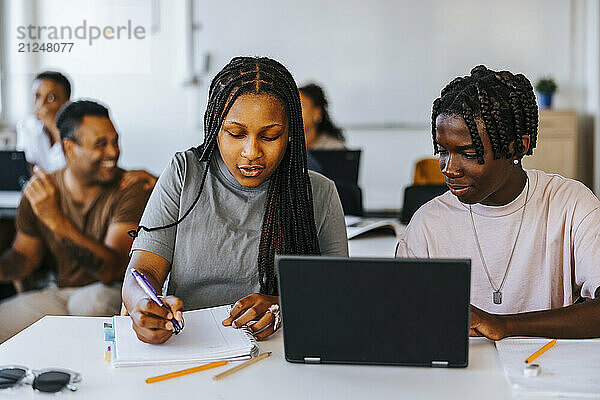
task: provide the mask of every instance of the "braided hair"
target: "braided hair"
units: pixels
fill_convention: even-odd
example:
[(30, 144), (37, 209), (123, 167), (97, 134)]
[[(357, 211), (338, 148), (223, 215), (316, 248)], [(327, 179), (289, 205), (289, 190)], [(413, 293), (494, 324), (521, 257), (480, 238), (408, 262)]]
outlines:
[(271, 94), (282, 102), (288, 114), (290, 140), (283, 158), (271, 177), (266, 199), (257, 259), (258, 279), (261, 294), (278, 295), (274, 264), (275, 253), (286, 254), (319, 255), (320, 252), (314, 220), (313, 199), (307, 164), (307, 160), (299, 91), (291, 74), (280, 62), (264, 57), (235, 57), (214, 78), (210, 85), (208, 103), (204, 116), (204, 142), (193, 150), (199, 161), (207, 163), (197, 196), (191, 206), (179, 220), (168, 225), (154, 228), (138, 227), (147, 231), (169, 228), (178, 224), (190, 213), (199, 199), (209, 170), (208, 165), (214, 155), (218, 135), (224, 120), (237, 98), (244, 94)]
[[(476, 153), (479, 165), (484, 163), (484, 152), (482, 140), (477, 128), (476, 119), (480, 119), (484, 124), (491, 143), (494, 159), (515, 157), (521, 158), (525, 155), (531, 155), (536, 145), (538, 125), (538, 109), (532, 85), (528, 79), (522, 74), (515, 75), (508, 71), (502, 71), (496, 72), (481, 65), (472, 69), (469, 76), (454, 78), (441, 92), (441, 96), (434, 101), (432, 111), (432, 135), (435, 155), (439, 152), (438, 145), (436, 141), (436, 118), (441, 114), (454, 115), (462, 117), (468, 127)], [(530, 145), (526, 153), (521, 140), (522, 136), (530, 136)], [(514, 154), (510, 150), (510, 146), (514, 142)]]
[(322, 88), (318, 85), (314, 83), (309, 83), (299, 88), (300, 92), (310, 98), (314, 105), (322, 110), (322, 115), (321, 120), (317, 125), (317, 132), (319, 135), (324, 132), (333, 137), (342, 141), (346, 141), (342, 129), (333, 123), (329, 114), (328, 107), (328, 101)]

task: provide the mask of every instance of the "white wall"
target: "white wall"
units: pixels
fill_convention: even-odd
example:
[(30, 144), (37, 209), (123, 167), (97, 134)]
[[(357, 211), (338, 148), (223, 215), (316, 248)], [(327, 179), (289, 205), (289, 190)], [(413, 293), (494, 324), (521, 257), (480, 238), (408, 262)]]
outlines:
[[(594, 115), (599, 107), (590, 105), (598, 96), (589, 93), (588, 85), (598, 71), (598, 60), (590, 61), (590, 48), (598, 49), (598, 37), (593, 35), (599, 19), (596, 0), (507, 0), (501, 1), (453, 0), (401, 1), (313, 0), (291, 3), (273, 0), (229, 1), (196, 0), (200, 25), (198, 55), (211, 54), (208, 75), (200, 86), (185, 86), (187, 71), (186, 1), (182, 0), (160, 1), (160, 30), (135, 46), (124, 42), (112, 47), (107, 42), (70, 56), (40, 54), (17, 58), (15, 54), (15, 25), (32, 23), (32, 17), (21, 4), (37, 4), (37, 24), (75, 24), (83, 18), (105, 24), (131, 17), (143, 24), (150, 24), (154, 18), (151, 0), (101, 0), (93, 2), (62, 0), (27, 2), (7, 0), (13, 9), (5, 39), (10, 45), (8, 80), (11, 86), (8, 116), (13, 123), (23, 115), (33, 71), (57, 67), (73, 77), (76, 97), (94, 97), (109, 105), (121, 134), (123, 167), (145, 167), (160, 173), (174, 152), (197, 144), (202, 141), (201, 121), (205, 103), (208, 79), (234, 55), (270, 55), (288, 66), (300, 84), (314, 79), (326, 86), (330, 99), (332, 116), (346, 128), (349, 146), (363, 148), (361, 179), (367, 208), (399, 208), (403, 186), (411, 181), (414, 160), (431, 154), (429, 123), (430, 104), (445, 84), (455, 76), (467, 74), (472, 66), (483, 63), (491, 67), (523, 72), (533, 80), (545, 74), (552, 74), (561, 86), (555, 102), (558, 108), (574, 108), (583, 114)], [(397, 127), (390, 129), (380, 129), (390, 123)]]
[[(160, 31), (155, 34), (149, 34), (141, 50), (139, 42), (132, 46), (104, 46), (100, 43), (93, 44), (91, 51), (85, 44), (76, 43), (74, 48), (84, 52), (71, 57), (67, 54), (16, 54), (16, 26), (31, 24), (31, 17), (20, 12), (12, 18), (8, 38), (12, 48), (9, 57), (8, 80), (14, 82), (10, 102), (17, 104), (30, 102), (30, 84), (35, 72), (47, 69), (57, 69), (65, 72), (71, 77), (74, 84), (73, 98), (86, 97), (97, 99), (108, 105), (121, 136), (122, 157), (121, 164), (127, 168), (144, 167), (159, 174), (176, 151), (185, 149), (202, 141), (202, 135), (197, 118), (203, 111), (203, 105), (199, 105), (197, 89), (183, 86), (186, 77), (185, 54), (185, 12), (184, 1), (177, 0), (172, 2), (162, 2)], [(146, 26), (150, 23), (150, 1), (143, 0), (121, 1), (102, 0), (91, 2), (81, 2), (77, 0), (55, 0), (37, 3), (37, 25), (80, 25), (83, 18), (95, 24), (120, 23), (130, 17)], [(21, 107), (8, 110), (9, 122), (14, 123), (26, 113)], [(11, 0), (14, 11), (26, 2)]]
[(359, 184), (367, 195), (364, 200), (366, 209), (377, 210), (383, 209), (390, 210), (396, 210), (402, 207), (403, 188), (412, 181), (414, 172), (414, 165), (419, 159), (432, 156), (432, 141), (430, 133), (425, 126), (422, 130), (413, 128), (400, 130), (392, 130), (388, 129), (369, 131), (354, 131), (350, 130), (346, 132), (347, 142), (348, 147), (362, 149), (361, 158), (361, 167), (359, 175)]

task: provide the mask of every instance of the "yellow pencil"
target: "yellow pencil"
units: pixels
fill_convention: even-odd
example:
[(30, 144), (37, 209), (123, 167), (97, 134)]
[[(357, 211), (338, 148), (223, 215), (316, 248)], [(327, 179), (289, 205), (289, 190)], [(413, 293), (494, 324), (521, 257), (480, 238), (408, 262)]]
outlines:
[(553, 339), (548, 343), (535, 352), (525, 360), (525, 363), (530, 363), (542, 354), (544, 353), (555, 345), (557, 340)]
[(233, 373), (238, 371), (255, 363), (271, 355), (271, 352), (267, 352), (260, 355), (232, 368), (217, 375), (213, 376), (213, 380), (218, 380)]
[(226, 365), (228, 361), (219, 361), (199, 366), (178, 371), (157, 376), (145, 379), (147, 384), (152, 383), (169, 379), (189, 374), (218, 367), (221, 366)]

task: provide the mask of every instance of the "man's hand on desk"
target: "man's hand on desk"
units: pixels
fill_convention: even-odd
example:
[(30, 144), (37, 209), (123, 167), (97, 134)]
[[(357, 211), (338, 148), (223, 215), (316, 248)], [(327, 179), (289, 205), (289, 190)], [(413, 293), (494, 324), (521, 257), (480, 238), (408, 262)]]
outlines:
[(57, 190), (54, 184), (46, 173), (40, 168), (36, 166), (34, 169), (34, 175), (27, 184), (23, 191), (24, 195), (30, 203), (34, 213), (49, 229), (53, 231), (60, 227), (64, 222), (65, 218), (59, 205), (59, 198)]
[(130, 313), (133, 323), (133, 328), (140, 340), (146, 343), (155, 344), (160, 344), (165, 342), (173, 335), (173, 325), (170, 320), (174, 317), (177, 321), (182, 322), (183, 301), (175, 296), (168, 296), (161, 299), (163, 303), (171, 309), (169, 310), (160, 306), (149, 298), (145, 297), (140, 299)]
[(471, 304), (470, 331), (470, 336), (484, 336), (492, 340), (499, 340), (508, 336), (509, 336), (505, 318), (501, 315), (490, 314), (472, 305)]
[(275, 319), (273, 313), (268, 310), (273, 305), (279, 303), (279, 297), (255, 293), (238, 300), (235, 304), (230, 313), (230, 317), (222, 322), (225, 326), (231, 326), (235, 328), (239, 328), (253, 320), (258, 320), (248, 328), (251, 332), (255, 332), (254, 337), (258, 340), (262, 340), (275, 333)]

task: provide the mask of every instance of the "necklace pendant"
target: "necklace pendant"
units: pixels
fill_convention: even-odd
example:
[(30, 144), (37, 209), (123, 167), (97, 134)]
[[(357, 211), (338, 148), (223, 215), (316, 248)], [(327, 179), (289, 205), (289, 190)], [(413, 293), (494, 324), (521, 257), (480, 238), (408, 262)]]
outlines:
[(493, 294), (493, 303), (496, 304), (501, 304), (502, 302), (502, 293), (499, 291), (494, 291)]

